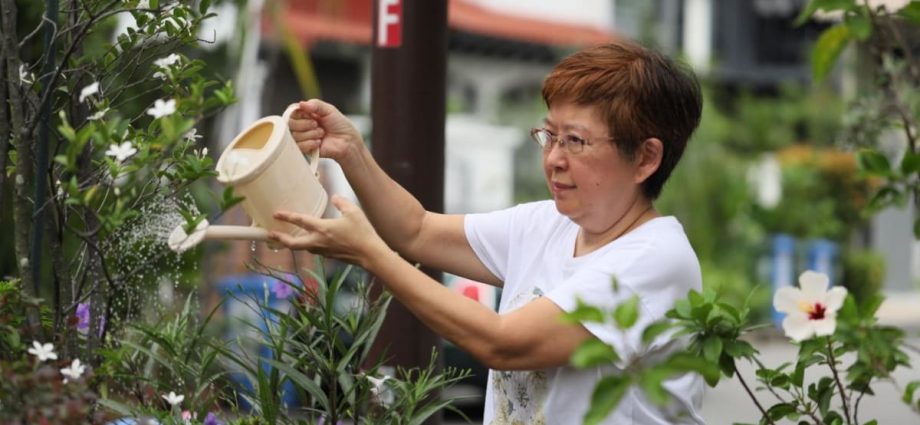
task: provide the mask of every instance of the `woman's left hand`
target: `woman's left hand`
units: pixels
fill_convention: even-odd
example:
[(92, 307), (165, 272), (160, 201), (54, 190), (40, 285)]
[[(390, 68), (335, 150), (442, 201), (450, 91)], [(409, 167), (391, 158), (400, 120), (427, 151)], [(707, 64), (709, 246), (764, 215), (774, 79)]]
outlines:
[(270, 239), (292, 249), (303, 249), (312, 253), (349, 262), (366, 268), (369, 259), (382, 252), (389, 252), (390, 250), (378, 235), (361, 209), (350, 201), (335, 194), (331, 200), (333, 204), (342, 214), (340, 218), (324, 219), (287, 211), (278, 211), (272, 216), (278, 220), (291, 223), (305, 229), (306, 233), (298, 236), (276, 231), (270, 232)]

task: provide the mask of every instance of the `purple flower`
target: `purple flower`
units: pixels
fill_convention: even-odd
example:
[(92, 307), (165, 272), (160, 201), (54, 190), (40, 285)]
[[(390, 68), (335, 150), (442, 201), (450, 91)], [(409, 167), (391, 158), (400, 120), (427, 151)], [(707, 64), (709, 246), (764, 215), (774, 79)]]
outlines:
[(277, 299), (281, 300), (286, 299), (293, 294), (294, 290), (290, 285), (282, 281), (275, 281), (273, 284), (271, 289)]
[(89, 328), (90, 312), (90, 303), (79, 303), (76, 309), (75, 317), (76, 316), (78, 320), (77, 329), (82, 332), (87, 332)]
[(213, 412), (209, 412), (204, 420), (203, 425), (220, 425), (220, 423), (217, 418), (215, 414)]

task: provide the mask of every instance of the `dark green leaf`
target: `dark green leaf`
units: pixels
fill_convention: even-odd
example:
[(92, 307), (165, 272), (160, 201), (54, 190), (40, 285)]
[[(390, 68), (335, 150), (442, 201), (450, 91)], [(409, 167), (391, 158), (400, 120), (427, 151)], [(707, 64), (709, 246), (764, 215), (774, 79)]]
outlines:
[(911, 1), (907, 6), (898, 11), (898, 15), (916, 24), (920, 24), (920, 2), (915, 1)]
[(812, 53), (812, 58), (813, 78), (817, 81), (823, 80), (832, 68), (837, 59), (852, 37), (849, 30), (845, 25), (836, 25), (827, 29), (822, 33), (817, 42)]
[(717, 363), (720, 356), (721, 356), (723, 344), (721, 338), (715, 335), (711, 335), (704, 340), (703, 345), (703, 354), (705, 359), (713, 363)]
[(880, 152), (870, 149), (863, 149), (858, 152), (857, 157), (858, 163), (861, 169), (874, 174), (886, 176), (891, 174), (891, 166), (887, 157)]
[(795, 405), (790, 403), (777, 403), (769, 408), (767, 411), (767, 415), (770, 419), (777, 420), (783, 418), (796, 412)]
[(202, 15), (206, 14), (209, 8), (210, 8), (211, 0), (201, 0), (199, 4), (199, 11)]
[(605, 364), (611, 364), (619, 361), (620, 359), (613, 347), (595, 338), (592, 338), (581, 344), (572, 355), (569, 362), (576, 367), (581, 368), (585, 368)]
[(628, 300), (618, 305), (614, 312), (614, 318), (618, 326), (622, 329), (627, 329), (633, 326), (637, 321), (639, 314), (639, 297), (635, 295)]
[(900, 164), (901, 172), (906, 176), (917, 173), (920, 173), (920, 153), (906, 152)]
[(725, 340), (723, 349), (725, 353), (734, 358), (749, 358), (757, 354), (757, 350), (753, 348), (751, 344), (746, 341), (736, 340)]
[(584, 421), (584, 425), (594, 425), (598, 424), (606, 418), (609, 414), (619, 403), (632, 383), (630, 375), (611, 375), (603, 378), (599, 381), (593, 392), (589, 411), (585, 414)]
[(648, 344), (655, 340), (658, 336), (665, 332), (674, 327), (674, 324), (668, 321), (659, 321), (651, 324), (644, 329), (642, 336), (642, 340), (644, 344)]
[(859, 9), (859, 12), (846, 15), (845, 24), (849, 29), (849, 30), (858, 40), (863, 41), (867, 40), (871, 36), (873, 28), (872, 27), (872, 23), (870, 17), (864, 14), (863, 9)]

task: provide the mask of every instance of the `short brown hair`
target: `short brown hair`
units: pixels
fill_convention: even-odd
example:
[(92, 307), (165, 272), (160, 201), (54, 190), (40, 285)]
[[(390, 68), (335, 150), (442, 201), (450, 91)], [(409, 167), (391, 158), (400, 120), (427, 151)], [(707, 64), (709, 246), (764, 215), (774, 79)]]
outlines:
[(676, 62), (659, 53), (631, 42), (619, 41), (582, 50), (563, 59), (545, 79), (542, 94), (548, 108), (556, 101), (570, 101), (580, 105), (598, 107), (608, 125), (608, 130), (621, 154), (631, 161), (635, 158), (636, 151), (642, 142), (653, 137), (663, 142), (663, 158), (658, 170), (642, 183), (643, 194), (650, 200), (656, 199), (666, 181), (682, 155), (688, 140), (699, 123), (702, 107), (702, 98), (699, 84), (694, 75), (685, 65)]

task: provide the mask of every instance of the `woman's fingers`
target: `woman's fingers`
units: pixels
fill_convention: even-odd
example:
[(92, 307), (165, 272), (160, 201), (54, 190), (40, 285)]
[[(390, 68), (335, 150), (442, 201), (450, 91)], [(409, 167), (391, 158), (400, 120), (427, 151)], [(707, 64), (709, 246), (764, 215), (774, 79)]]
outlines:
[(311, 231), (317, 229), (318, 219), (307, 215), (295, 213), (287, 211), (278, 211), (273, 214), (274, 219), (294, 224), (306, 230), (310, 230)]

